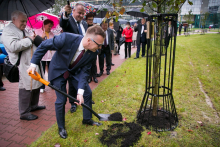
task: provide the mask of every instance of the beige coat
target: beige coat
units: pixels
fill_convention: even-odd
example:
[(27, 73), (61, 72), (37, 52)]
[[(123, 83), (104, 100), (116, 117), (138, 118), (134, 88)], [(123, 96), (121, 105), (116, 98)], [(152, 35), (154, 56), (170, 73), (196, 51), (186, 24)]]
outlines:
[[(32, 43), (30, 39), (28, 38), (23, 38), (23, 32), (19, 29), (12, 23), (11, 23), (3, 29), (2, 37), (2, 41), (9, 56), (9, 59), (12, 64), (14, 64), (17, 62), (18, 58), (19, 52), (22, 51), (21, 60), (20, 58), (19, 73), (20, 78), (19, 83), (19, 88), (22, 89), (31, 90), (31, 78), (26, 72), (30, 65), (31, 55), (31, 49)], [(40, 82), (33, 80), (32, 81), (32, 89), (36, 89), (40, 87), (42, 85)], [(26, 30), (24, 35), (29, 36), (28, 32)], [(36, 46), (33, 46), (33, 53), (36, 49)], [(39, 73), (40, 73), (38, 66), (37, 67), (36, 71)]]

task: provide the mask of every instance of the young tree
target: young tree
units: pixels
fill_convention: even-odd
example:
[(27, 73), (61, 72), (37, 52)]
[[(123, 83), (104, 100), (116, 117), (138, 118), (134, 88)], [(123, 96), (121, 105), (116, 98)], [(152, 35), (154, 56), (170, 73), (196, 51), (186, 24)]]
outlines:
[(194, 15), (192, 14), (192, 10), (191, 10), (187, 12), (189, 13), (187, 15), (186, 13), (183, 17), (185, 21), (186, 19), (187, 24), (189, 25), (194, 23)]

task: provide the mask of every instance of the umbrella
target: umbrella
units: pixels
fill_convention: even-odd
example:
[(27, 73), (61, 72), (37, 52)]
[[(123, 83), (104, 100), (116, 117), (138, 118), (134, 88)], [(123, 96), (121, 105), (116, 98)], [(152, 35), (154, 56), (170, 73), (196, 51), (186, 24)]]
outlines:
[(40, 13), (45, 10), (51, 7), (55, 2), (55, 0), (0, 0), (0, 9), (1, 11), (0, 16), (0, 20), (11, 20), (11, 13), (16, 10), (18, 10), (26, 13), (28, 17), (32, 16), (38, 13)]
[(133, 19), (129, 21), (131, 25), (135, 25), (133, 24), (137, 23), (138, 20)]
[(129, 21), (128, 20), (122, 19), (118, 19), (119, 24), (125, 24)]
[(104, 18), (105, 17), (107, 12), (109, 11), (113, 11), (113, 7), (106, 5), (102, 6), (104, 5), (96, 5), (95, 8), (99, 9), (95, 12), (98, 13), (95, 17), (96, 18)]
[(136, 17), (142, 17), (142, 18), (150, 16), (148, 14), (144, 12), (140, 12), (141, 8), (133, 8), (125, 12), (128, 13), (126, 14)]
[[(70, 5), (71, 8), (74, 9), (75, 5), (79, 3), (83, 5), (84, 5), (85, 9), (85, 13), (84, 17), (89, 13), (94, 13), (95, 14), (97, 10), (97, 8), (93, 5), (89, 3), (87, 3), (83, 1), (79, 1), (77, 2), (71, 2)], [(65, 8), (64, 10), (65, 7), (63, 7), (59, 13), (58, 15), (60, 16), (61, 14), (65, 12)]]

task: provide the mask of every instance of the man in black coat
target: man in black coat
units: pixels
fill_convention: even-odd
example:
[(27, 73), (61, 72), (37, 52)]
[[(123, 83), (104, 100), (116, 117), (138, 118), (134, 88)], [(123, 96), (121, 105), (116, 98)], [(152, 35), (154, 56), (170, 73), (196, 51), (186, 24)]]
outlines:
[[(61, 18), (60, 19), (60, 26), (62, 27), (63, 31), (63, 32), (67, 32), (76, 34), (80, 34), (84, 36), (86, 31), (88, 27), (87, 23), (84, 21), (83, 20), (84, 15), (85, 11), (85, 9), (83, 5), (79, 3), (77, 4), (76, 4), (73, 10), (73, 12), (72, 10), (70, 6), (68, 5), (65, 6), (65, 12), (67, 13), (62, 14)], [(77, 106), (72, 99), (69, 99), (69, 103), (71, 103), (71, 105), (70, 112), (72, 113), (76, 111)], [(76, 91), (69, 91), (69, 94), (74, 97), (76, 97), (77, 93)], [(73, 89), (70, 84), (69, 86), (69, 89)], [(71, 10), (72, 12), (72, 15), (68, 15), (71, 14)], [(68, 16), (64, 15), (67, 14)]]
[(135, 59), (139, 58), (140, 50), (140, 46), (142, 43), (142, 57), (145, 57), (145, 48), (147, 41), (146, 36), (147, 30), (146, 21), (143, 17), (141, 21), (141, 22), (142, 23), (137, 25), (135, 22), (134, 27), (135, 32), (138, 31), (136, 42), (137, 44), (137, 48), (136, 57), (133, 59)]

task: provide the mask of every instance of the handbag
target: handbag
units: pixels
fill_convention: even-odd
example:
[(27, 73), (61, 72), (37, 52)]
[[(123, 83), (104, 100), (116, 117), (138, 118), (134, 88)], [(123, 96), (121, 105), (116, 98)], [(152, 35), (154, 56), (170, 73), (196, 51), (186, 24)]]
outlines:
[(121, 37), (120, 39), (119, 37), (119, 48), (125, 41), (125, 37)]
[(19, 82), (19, 71), (18, 67), (20, 63), (20, 59), (22, 52), (19, 52), (19, 57), (17, 63), (15, 65), (11, 64), (10, 59), (9, 61), (9, 56), (7, 56), (4, 58), (3, 71), (6, 77), (9, 81), (13, 83), (14, 82)]

